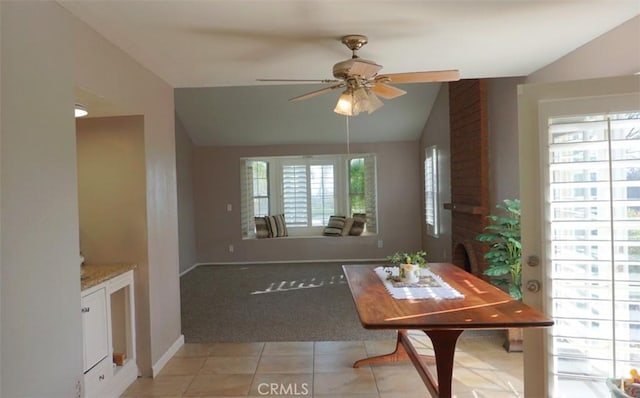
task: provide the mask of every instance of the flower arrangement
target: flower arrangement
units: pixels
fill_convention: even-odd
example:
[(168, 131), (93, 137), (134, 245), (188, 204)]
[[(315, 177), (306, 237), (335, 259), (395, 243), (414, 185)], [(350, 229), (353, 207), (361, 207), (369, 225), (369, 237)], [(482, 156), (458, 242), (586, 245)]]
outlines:
[(421, 269), (425, 267), (427, 263), (426, 258), (427, 253), (422, 250), (412, 253), (401, 252), (397, 252), (390, 256), (386, 257), (386, 261), (390, 262), (390, 263), (399, 265), (404, 264), (418, 264)]

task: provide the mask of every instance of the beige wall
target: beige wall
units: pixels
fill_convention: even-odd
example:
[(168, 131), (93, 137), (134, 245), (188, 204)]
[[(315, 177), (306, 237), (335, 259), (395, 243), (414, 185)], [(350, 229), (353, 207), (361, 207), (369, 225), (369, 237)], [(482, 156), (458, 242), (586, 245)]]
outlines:
[(78, 194), (80, 233), (80, 248), (87, 263), (136, 263), (145, 267), (147, 263), (146, 177), (144, 154), (144, 125), (142, 116), (116, 117), (77, 119), (76, 128), (78, 163)]
[(173, 91), (170, 86), (141, 66), (85, 24), (75, 18), (74, 22), (75, 56), (75, 85), (83, 89), (144, 117), (144, 134), (146, 173), (148, 268), (140, 267), (135, 275), (141, 280), (137, 283), (136, 299), (137, 308), (149, 310), (139, 314), (138, 330), (143, 332), (137, 339), (142, 351), (138, 363), (144, 375), (151, 375), (151, 368), (181, 336), (179, 277), (178, 272), (178, 234)]
[(194, 190), (193, 181), (193, 158), (194, 146), (182, 123), (176, 115), (175, 131), (176, 139), (176, 159), (178, 203), (179, 243), (180, 273), (185, 272), (196, 264), (197, 260), (194, 207), (194, 201), (193, 194)]
[[(2, 257), (0, 254), (0, 322), (2, 319)], [(0, 221), (2, 218), (2, 163), (0, 159)], [(1, 116), (2, 112), (2, 95), (0, 95), (0, 155), (2, 152), (2, 120)], [(2, 385), (2, 332), (0, 327), (0, 386)], [(0, 87), (2, 87), (2, 51), (0, 51)], [(0, 224), (0, 249), (2, 246), (2, 234), (1, 221)], [(1, 27), (2, 15), (2, 8), (0, 5), (0, 25)], [(2, 41), (2, 30), (0, 27), (0, 48)], [(2, 395), (2, 391), (1, 386), (0, 389), (0, 395)]]
[[(414, 142), (398, 142), (373, 144), (351, 144), (351, 153), (376, 153), (378, 178), (378, 220), (379, 232), (377, 236), (334, 238), (330, 237), (265, 239), (242, 240), (240, 220), (240, 157), (315, 154), (333, 154), (346, 152), (346, 145), (325, 145), (258, 147), (197, 147), (195, 151), (194, 173), (195, 191), (195, 206), (198, 261), (202, 263), (268, 261), (318, 260), (341, 259), (376, 259), (383, 258), (397, 250), (417, 250), (420, 246), (420, 214), (419, 151)], [(377, 248), (377, 240), (383, 240), (383, 248)], [(234, 211), (226, 212), (226, 205), (231, 204)], [(229, 253), (228, 248), (230, 244), (234, 245), (234, 253)]]
[(151, 374), (151, 367), (180, 336), (180, 307), (177, 240), (177, 208), (175, 174), (173, 95), (171, 87), (132, 60), (54, 2), (0, 2), (2, 10), (2, 102), (1, 211), (2, 249), (0, 254), (2, 270), (1, 291), (1, 396), (75, 396), (76, 385), (82, 378), (82, 359), (79, 269), (79, 232), (77, 192), (75, 122), (72, 115), (74, 85), (144, 116), (147, 214), (149, 268), (136, 274), (145, 286), (137, 292), (136, 300), (150, 308), (140, 314), (146, 320), (139, 323), (149, 331), (138, 336), (138, 346), (148, 346), (146, 354), (138, 358), (144, 374)]
[(0, 397), (73, 397), (82, 375), (82, 331), (80, 307), (80, 284), (75, 136), (73, 110), (73, 26), (71, 17), (54, 2), (1, 2), (2, 59), (1, 192), (1, 214), (2, 246), (0, 250), (2, 273), (0, 324), (2, 329), (0, 345), (2, 353)]
[(580, 47), (550, 64), (529, 75), (527, 79), (527, 83), (536, 83), (558, 81), (564, 81), (612, 76), (629, 75), (640, 72), (640, 16), (635, 16), (630, 20)]
[(495, 204), (501, 203), (505, 199), (512, 199), (519, 198), (519, 184), (518, 129), (517, 94), (518, 85), (524, 83), (525, 77), (487, 79), (489, 146), (489, 178), (490, 184), (489, 195), (490, 207), (494, 208)]
[[(451, 211), (443, 209), (443, 203), (451, 203), (450, 142), (449, 105), (449, 92), (447, 84), (442, 84), (421, 136), (420, 143), (421, 152), (420, 183), (421, 188), (420, 199), (420, 221), (422, 236), (422, 246), (427, 252), (429, 261), (451, 261), (452, 257), (451, 248), (452, 244), (451, 227)], [(440, 232), (438, 237), (429, 236), (426, 231), (426, 225), (424, 221), (424, 168), (422, 164), (425, 158), (425, 148), (436, 144), (438, 148), (438, 168), (439, 178), (438, 183), (439, 197), (439, 220)]]

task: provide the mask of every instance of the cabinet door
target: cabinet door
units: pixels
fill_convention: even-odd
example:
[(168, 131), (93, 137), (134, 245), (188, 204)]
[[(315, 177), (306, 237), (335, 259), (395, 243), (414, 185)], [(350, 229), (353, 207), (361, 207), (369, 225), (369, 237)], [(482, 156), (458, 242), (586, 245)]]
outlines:
[(84, 372), (90, 369), (109, 354), (108, 337), (108, 323), (107, 312), (106, 289), (103, 288), (87, 295), (82, 298), (82, 315), (84, 354)]

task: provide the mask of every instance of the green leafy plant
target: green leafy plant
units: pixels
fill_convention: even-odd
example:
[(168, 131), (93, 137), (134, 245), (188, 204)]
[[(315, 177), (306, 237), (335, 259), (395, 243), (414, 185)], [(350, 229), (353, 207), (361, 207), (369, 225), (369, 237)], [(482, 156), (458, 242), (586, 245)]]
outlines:
[(491, 222), (476, 239), (482, 242), (488, 242), (490, 246), (489, 250), (484, 256), (489, 266), (484, 272), (495, 285), (508, 291), (511, 296), (518, 300), (522, 299), (522, 252), (520, 222), (521, 212), (520, 199), (511, 200), (505, 199), (502, 204), (498, 204), (496, 208), (502, 210), (501, 214), (492, 214), (487, 217)]
[(426, 257), (427, 253), (422, 250), (412, 253), (401, 252), (397, 252), (390, 256), (386, 257), (386, 261), (395, 264), (418, 264), (421, 268), (427, 265)]

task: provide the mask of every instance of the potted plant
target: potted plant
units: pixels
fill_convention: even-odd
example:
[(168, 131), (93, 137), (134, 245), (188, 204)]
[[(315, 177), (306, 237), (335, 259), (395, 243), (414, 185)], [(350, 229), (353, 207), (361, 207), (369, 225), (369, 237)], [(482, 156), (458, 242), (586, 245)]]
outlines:
[(391, 263), (399, 266), (400, 278), (409, 282), (418, 282), (420, 275), (419, 269), (426, 267), (427, 262), (426, 259), (426, 252), (422, 250), (413, 253), (401, 252), (397, 252), (387, 257), (386, 260)]
[(399, 265), (402, 264), (417, 264), (421, 267), (425, 267), (427, 262), (426, 259), (426, 252), (422, 250), (412, 253), (401, 252), (397, 252), (387, 257), (386, 261), (391, 262), (390, 263)]
[[(487, 218), (492, 222), (475, 238), (479, 241), (489, 243), (489, 251), (483, 256), (489, 265), (483, 274), (489, 276), (492, 283), (506, 291), (514, 298), (518, 300), (522, 300), (522, 252), (520, 223), (521, 207), (519, 199), (506, 199), (495, 207), (501, 210), (500, 214), (491, 214)], [(508, 340), (505, 344), (505, 348), (509, 351), (521, 351), (522, 341), (522, 331), (518, 329), (510, 330)]]

